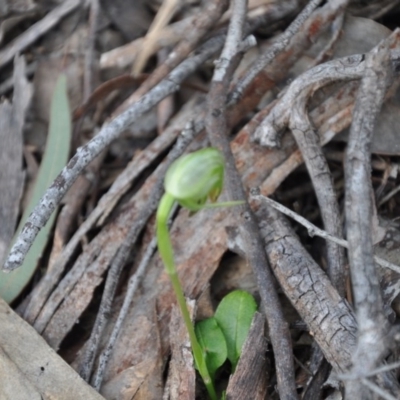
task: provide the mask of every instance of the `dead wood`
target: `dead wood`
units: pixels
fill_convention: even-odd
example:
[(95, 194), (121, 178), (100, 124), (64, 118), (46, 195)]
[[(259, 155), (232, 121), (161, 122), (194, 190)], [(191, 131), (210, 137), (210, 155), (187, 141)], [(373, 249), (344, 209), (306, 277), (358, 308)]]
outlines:
[[(352, 278), (354, 301), (356, 307), (358, 320), (358, 337), (357, 346), (353, 359), (353, 373), (364, 374), (378, 366), (387, 351), (388, 343), (386, 342), (389, 327), (383, 311), (383, 302), (378, 278), (378, 274), (373, 257), (373, 242), (372, 237), (369, 233), (372, 227), (373, 203), (371, 194), (372, 190), (369, 178), (370, 164), (370, 145), (376, 119), (383, 102), (386, 89), (391, 78), (388, 42), (379, 46), (367, 56), (366, 63), (367, 70), (361, 83), (355, 106), (352, 125), (346, 155), (345, 173), (346, 181), (346, 218), (350, 268)], [(374, 398), (369, 389), (365, 388), (362, 382), (355, 380), (346, 381), (346, 394), (355, 399), (365, 399)], [(361, 196), (364, 201), (356, 206), (355, 196)]]
[[(262, 301), (269, 325), (271, 340), (276, 356), (276, 364), (279, 396), (283, 399), (296, 399), (297, 395), (295, 387), (293, 360), (290, 348), (291, 347), (289, 330), (285, 320), (265, 254), (254, 216), (248, 204), (246, 202), (244, 206), (238, 206), (239, 224), (242, 228), (241, 232), (245, 245), (245, 252), (257, 281)], [(233, 16), (230, 23), (227, 35), (227, 39), (220, 58), (216, 66), (212, 80), (208, 100), (208, 110), (206, 122), (207, 131), (212, 145), (221, 151), (225, 159), (226, 165), (226, 186), (229, 200), (241, 200), (245, 201), (246, 197), (231, 149), (228, 137), (228, 127), (226, 111), (226, 104), (228, 100), (228, 88), (232, 75), (238, 64), (240, 55), (240, 48), (243, 38), (243, 28), (246, 6), (246, 2), (238, 0), (233, 3)]]
[[(0, 326), (1, 360), (2, 370), (5, 374), (3, 378), (8, 375), (14, 379), (15, 386), (12, 391), (8, 383), (1, 388), (3, 398), (15, 398), (15, 394), (21, 398), (35, 398), (80, 399), (103, 399), (98, 393), (83, 381), (75, 371), (64, 362), (35, 330), (18, 316), (4, 301), (0, 298)], [(21, 390), (29, 395), (25, 397), (18, 391), (21, 385)], [(11, 397), (4, 397), (8, 393)]]
[(240, 359), (235, 372), (230, 378), (226, 395), (228, 400), (242, 399), (247, 397), (256, 400), (261, 400), (266, 398), (267, 394), (267, 380), (265, 376), (266, 370), (266, 358), (265, 360), (266, 345), (264, 333), (265, 319), (260, 313), (256, 313), (250, 329), (249, 334), (243, 347), (243, 355)]
[(294, 234), (287, 222), (282, 219), (277, 212), (261, 205), (256, 196), (251, 204), (260, 222), (260, 229), (264, 239), (270, 262), (275, 274), (286, 294), (310, 329), (311, 334), (320, 346), (329, 363), (337, 370), (344, 371), (351, 365), (351, 358), (355, 347), (357, 327), (355, 316), (348, 302), (339, 295), (326, 275), (307, 253)]
[(172, 400), (180, 400), (178, 399), (189, 400), (195, 398), (195, 381), (196, 377), (195, 373), (193, 357), (187, 332), (182, 320), (181, 315), (177, 307), (174, 307), (171, 314), (170, 331), (175, 333), (174, 334), (171, 341), (171, 366), (169, 370), (169, 374), (167, 380), (166, 391), (168, 391), (168, 397), (164, 392), (164, 396)]

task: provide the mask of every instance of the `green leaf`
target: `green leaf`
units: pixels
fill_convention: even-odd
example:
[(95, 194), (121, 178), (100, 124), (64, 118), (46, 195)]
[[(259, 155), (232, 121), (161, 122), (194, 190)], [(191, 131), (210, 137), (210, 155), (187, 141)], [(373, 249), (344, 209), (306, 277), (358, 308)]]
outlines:
[(219, 367), (223, 365), (227, 358), (227, 348), (224, 336), (219, 326), (214, 318), (208, 318), (208, 319), (198, 322), (195, 327), (196, 336), (205, 355), (206, 363), (211, 379), (214, 379), (215, 373)]
[[(51, 102), (49, 130), (44, 155), (39, 170), (31, 198), (29, 204), (25, 210), (18, 228), (17, 233), (21, 230), (26, 220), (45, 192), (57, 176), (61, 170), (67, 163), (70, 149), (71, 133), (71, 116), (67, 93), (67, 85), (66, 76), (62, 74), (58, 78)], [(54, 222), (56, 213), (55, 211), (45, 226), (38, 235), (27, 255), (21, 267), (9, 273), (0, 271), (0, 296), (9, 303), (13, 301), (21, 292), (30, 280), (36, 269), (39, 260), (47, 243), (50, 231)]]
[(242, 347), (246, 339), (254, 314), (257, 310), (257, 306), (253, 296), (246, 292), (241, 290), (236, 290), (224, 297), (218, 306), (215, 314), (215, 318), (223, 333), (227, 344), (228, 358), (232, 365), (233, 371), (234, 371), (240, 356)]

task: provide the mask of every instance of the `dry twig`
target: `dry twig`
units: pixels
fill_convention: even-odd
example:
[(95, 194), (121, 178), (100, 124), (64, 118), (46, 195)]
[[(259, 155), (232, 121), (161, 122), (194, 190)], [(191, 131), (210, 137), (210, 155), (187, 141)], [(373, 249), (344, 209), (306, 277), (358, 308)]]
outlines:
[(311, 334), (322, 350), (327, 360), (336, 371), (343, 372), (347, 370), (351, 362), (351, 358), (356, 344), (356, 335), (357, 329), (356, 320), (352, 310), (346, 300), (341, 297), (331, 283), (327, 276), (307, 252), (301, 244), (285, 219), (273, 208), (263, 205), (257, 190), (252, 190), (250, 198), (250, 205), (256, 214), (270, 263), (276, 277), (285, 294), (289, 299), (307, 326)]
[(109, 338), (106, 346), (102, 351), (99, 358), (99, 363), (92, 380), (92, 386), (99, 390), (103, 380), (105, 369), (112, 351), (117, 340), (118, 336), (129, 310), (132, 301), (140, 282), (144, 275), (151, 257), (155, 251), (157, 246), (157, 243), (154, 237), (150, 243), (149, 243), (140, 263), (135, 272), (129, 280), (127, 291), (116, 322)]
[(143, 41), (141, 50), (139, 54), (134, 63), (132, 70), (133, 75), (136, 76), (140, 74), (153, 51), (154, 44), (157, 40), (157, 36), (159, 36), (162, 30), (169, 22), (174, 15), (178, 8), (179, 4), (179, 0), (164, 0), (159, 9)]
[[(342, 231), (339, 207), (337, 202), (329, 167), (319, 142), (319, 138), (312, 126), (307, 111), (307, 101), (313, 90), (312, 86), (309, 90), (302, 92), (294, 102), (294, 106), (291, 113), (289, 125), (298, 145), (303, 157), (313, 184), (318, 201), (321, 215), (323, 220), (326, 231), (334, 236), (342, 237)], [(328, 241), (327, 246), (327, 256), (328, 272), (333, 284), (338, 290), (340, 295), (345, 296), (345, 275), (344, 268), (345, 260), (343, 248)]]
[(288, 46), (290, 40), (299, 30), (305, 21), (322, 1), (323, 0), (311, 0), (301, 13), (295, 19), (286, 30), (266, 52), (259, 57), (257, 61), (241, 80), (237, 84), (234, 91), (229, 96), (232, 103), (237, 103), (249, 85), (255, 78), (269, 63), (273, 61), (276, 56)]
[[(247, 110), (247, 112), (253, 111), (267, 91), (272, 89), (276, 83), (286, 78), (287, 72), (291, 67), (319, 37), (329, 25), (333, 21), (342, 13), (348, 0), (333, 0), (328, 2), (322, 7), (314, 11), (301, 27), (299, 31), (294, 35), (288, 44), (286, 49), (278, 54), (269, 66), (267, 65), (253, 80), (252, 84), (248, 86), (239, 103), (241, 109)], [(229, 120), (235, 120), (235, 113), (229, 116)], [(246, 71), (244, 75), (250, 74), (251, 66), (250, 71)], [(232, 98), (232, 94), (227, 98)]]
[(264, 146), (273, 147), (278, 146), (278, 134), (289, 124), (290, 118), (290, 112), (297, 98), (303, 91), (308, 92), (317, 90), (330, 83), (337, 81), (347, 81), (361, 78), (365, 70), (364, 55), (353, 55), (351, 56), (334, 60), (315, 67), (307, 71), (294, 80), (283, 96), (263, 121), (254, 134), (254, 138)]
[[(383, 102), (389, 78), (390, 58), (388, 47), (388, 42), (379, 46), (366, 56), (366, 67), (356, 102), (346, 155), (345, 171), (346, 183), (346, 222), (349, 247), (349, 258), (353, 289), (353, 293), (359, 327), (356, 351), (352, 358), (354, 372), (365, 373), (377, 367), (387, 349), (387, 342), (388, 324), (383, 311), (383, 304), (378, 277), (373, 257), (373, 246), (371, 234), (372, 218), (372, 189), (370, 175), (370, 145), (375, 122)], [(353, 399), (368, 399), (372, 398), (371, 392), (358, 380), (346, 381), (346, 395)]]
[(85, 55), (85, 62), (83, 90), (83, 98), (85, 103), (88, 100), (94, 89), (94, 78), (93, 73), (95, 57), (95, 43), (98, 25), (99, 14), (100, 8), (99, 4), (99, 0), (90, 0), (89, 32), (88, 33), (87, 45)]
[(7, 45), (4, 49), (0, 51), (0, 68), (4, 66), (12, 60), (15, 56), (19, 54), (51, 29), (58, 24), (60, 20), (73, 11), (82, 4), (81, 0), (70, 0), (63, 2), (50, 12), (42, 19), (28, 29), (14, 40)]
[[(307, 230), (310, 237), (317, 236), (335, 243), (342, 247), (347, 249), (349, 246), (347, 241), (343, 239), (333, 236), (311, 223), (306, 219), (288, 208), (268, 197), (255, 195), (253, 198), (258, 201), (262, 203), (264, 202), (278, 211), (287, 216), (293, 219), (297, 222), (304, 226)], [(400, 274), (400, 266), (389, 262), (377, 256), (374, 256), (374, 261), (383, 267), (388, 268)]]
[(126, 109), (135, 102), (169, 74), (171, 70), (186, 58), (204, 36), (208, 33), (210, 28), (215, 25), (215, 24), (226, 9), (228, 5), (228, 0), (218, 0), (207, 3), (207, 6), (203, 13), (200, 13), (192, 23), (198, 28), (194, 30), (188, 28), (188, 32), (176, 47), (169, 55), (166, 61), (156, 68), (148, 79), (141, 85), (139, 89), (128, 98), (118, 109), (115, 113), (117, 114)]
[[(246, 244), (246, 254), (256, 277), (258, 286), (267, 317), (272, 344), (275, 354), (279, 394), (282, 399), (297, 399), (294, 377), (294, 371), (289, 330), (284, 318), (272, 277), (255, 220), (251, 210), (247, 204), (241, 207), (241, 217), (243, 229), (242, 235)], [(239, 174), (235, 166), (235, 161), (232, 154), (228, 138), (228, 129), (226, 115), (226, 107), (229, 82), (239, 60), (238, 49), (243, 36), (243, 29), (246, 1), (236, 0), (233, 4), (233, 13), (227, 36), (227, 40), (219, 60), (216, 65), (209, 93), (209, 109), (206, 124), (207, 129), (212, 145), (220, 150), (224, 156), (226, 164), (226, 188), (231, 200), (242, 200), (246, 198)]]

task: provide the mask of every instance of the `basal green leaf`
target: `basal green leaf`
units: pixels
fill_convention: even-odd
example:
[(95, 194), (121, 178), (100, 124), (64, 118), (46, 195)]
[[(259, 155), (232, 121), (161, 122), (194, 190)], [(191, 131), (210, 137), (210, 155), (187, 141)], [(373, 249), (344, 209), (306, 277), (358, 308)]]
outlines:
[(215, 314), (215, 318), (223, 333), (227, 344), (228, 358), (232, 365), (234, 371), (241, 353), (242, 346), (246, 339), (254, 314), (257, 310), (257, 306), (253, 296), (246, 292), (241, 290), (236, 290), (224, 297), (218, 306)]
[[(68, 161), (70, 147), (71, 133), (71, 116), (67, 93), (67, 84), (65, 75), (60, 75), (56, 85), (51, 104), (49, 130), (44, 155), (40, 166), (30, 202), (23, 215), (19, 226), (17, 232), (21, 230), (23, 225), (31, 212), (47, 189), (51, 184)], [(9, 273), (0, 272), (0, 296), (6, 301), (10, 303), (19, 295), (31, 278), (36, 268), (48, 240), (49, 233), (53, 225), (56, 213), (53, 213), (45, 227), (41, 230), (28, 253), (21, 267)]]
[(198, 322), (195, 327), (195, 331), (200, 345), (205, 355), (207, 368), (212, 379), (214, 379), (215, 373), (219, 367), (223, 365), (227, 358), (227, 348), (224, 336), (214, 317), (208, 319)]

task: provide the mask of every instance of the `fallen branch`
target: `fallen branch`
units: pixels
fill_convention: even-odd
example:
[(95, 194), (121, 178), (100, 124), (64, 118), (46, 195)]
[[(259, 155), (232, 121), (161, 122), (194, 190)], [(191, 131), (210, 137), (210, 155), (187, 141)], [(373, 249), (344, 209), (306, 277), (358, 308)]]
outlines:
[[(349, 246), (348, 252), (352, 282), (354, 300), (359, 328), (357, 346), (352, 359), (353, 364), (352, 369), (355, 373), (360, 372), (365, 373), (377, 367), (385, 354), (388, 347), (388, 334), (389, 325), (383, 310), (383, 303), (377, 270), (373, 259), (372, 226), (372, 191), (370, 157), (370, 146), (375, 122), (383, 102), (389, 78), (390, 60), (388, 42), (386, 41), (366, 56), (364, 76), (357, 96), (346, 154), (345, 168), (346, 188), (346, 195), (345, 202), (347, 235)], [(365, 386), (365, 382), (351, 380), (346, 382), (346, 395), (352, 399), (372, 399), (373, 395)]]

